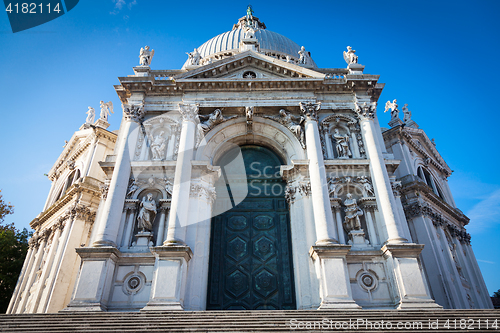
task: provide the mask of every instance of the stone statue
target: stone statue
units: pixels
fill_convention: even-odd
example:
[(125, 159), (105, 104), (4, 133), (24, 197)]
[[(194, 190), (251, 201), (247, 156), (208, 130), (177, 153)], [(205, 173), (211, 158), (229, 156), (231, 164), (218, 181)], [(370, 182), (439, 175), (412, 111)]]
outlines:
[(265, 116), (265, 118), (273, 119), (273, 120), (277, 121), (286, 127), (290, 129), (299, 140), (303, 149), (305, 146), (305, 141), (304, 132), (301, 124), (305, 121), (305, 118), (301, 116), (300, 117), (292, 115), (288, 112), (283, 109), (281, 109), (278, 116)]
[(387, 101), (385, 107), (385, 111), (383, 112), (387, 112), (390, 108), (391, 110), (391, 120), (399, 118), (399, 113), (397, 101), (395, 98), (392, 103), (389, 101)]
[(154, 139), (151, 144), (151, 151), (153, 156), (152, 160), (161, 160), (165, 159), (165, 153), (167, 140), (163, 137), (164, 131), (161, 131)]
[(345, 50), (343, 53), (344, 59), (348, 65), (355, 63), (358, 63), (358, 56), (356, 55), (355, 54), (356, 51), (351, 48), (353, 47), (347, 46), (347, 53)]
[(86, 124), (93, 124), (95, 119), (95, 109), (89, 105), (88, 110), (86, 113), (88, 115), (86, 119)]
[(343, 224), (344, 228), (348, 233), (353, 230), (361, 230), (361, 225), (360, 221), (359, 216), (363, 215), (363, 211), (358, 207), (356, 199), (352, 199), (352, 194), (348, 193), (347, 198), (344, 202), (345, 207), (345, 221)]
[(100, 119), (101, 119), (107, 122), (108, 120), (108, 116), (111, 114), (109, 113), (114, 113), (113, 110), (113, 105), (111, 101), (104, 103), (101, 99), (100, 104), (101, 111), (100, 114)]
[(197, 133), (196, 147), (200, 144), (204, 135), (208, 132), (214, 127), (219, 124), (230, 119), (236, 118), (238, 116), (223, 117), (221, 109), (216, 109), (211, 114), (205, 115), (197, 115), (199, 121)]
[(140, 53), (140, 57), (139, 55), (140, 61), (140, 65), (143, 66), (150, 66), (152, 59), (154, 55), (154, 50), (150, 50), (150, 47), (148, 46), (143, 47), (145, 48), (141, 48)]
[(404, 104), (403, 109), (402, 107), (403, 115), (404, 115), (403, 122), (407, 123), (408, 122), (411, 120), (411, 116), (412, 116), (411, 112), (408, 108), (408, 104)]
[(349, 147), (349, 136), (346, 134), (345, 136), (340, 134), (339, 129), (335, 128), (333, 136), (335, 140), (337, 154), (339, 159), (340, 158), (347, 158), (352, 157), (352, 154)]
[(126, 198), (131, 198), (134, 193), (136, 192), (139, 187), (139, 186), (135, 179), (132, 177), (129, 182), (129, 186), (128, 186)]
[(226, 117), (222, 116), (222, 112), (220, 109), (216, 109), (211, 114), (207, 115), (198, 115), (198, 118), (200, 122), (198, 126), (202, 131), (203, 133), (207, 133), (207, 132), (218, 124), (230, 119), (236, 118), (236, 116)]
[(374, 192), (373, 187), (369, 179), (365, 176), (362, 176), (358, 178), (358, 182), (362, 184), (366, 191), (368, 196), (375, 196)]
[(252, 122), (253, 118), (253, 108), (251, 107), (246, 107), (245, 109), (246, 119), (247, 123)]
[(196, 48), (195, 48), (193, 52), (185, 53), (188, 54), (188, 65), (196, 66), (199, 65), (200, 59), (201, 61), (201, 56)]
[(148, 193), (142, 200), (140, 204), (140, 210), (137, 218), (138, 224), (138, 229), (142, 232), (149, 231), (153, 231), (153, 224), (157, 213), (156, 204), (153, 198), (153, 193)]
[(299, 58), (299, 64), (304, 64), (304, 65), (308, 63), (308, 61), (309, 55), (307, 51), (306, 51), (304, 46), (303, 45), (299, 51), (298, 50)]

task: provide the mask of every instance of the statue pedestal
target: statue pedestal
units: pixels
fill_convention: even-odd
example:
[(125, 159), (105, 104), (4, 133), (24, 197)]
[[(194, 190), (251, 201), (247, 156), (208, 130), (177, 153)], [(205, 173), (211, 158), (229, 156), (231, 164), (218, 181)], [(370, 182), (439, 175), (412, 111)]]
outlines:
[(243, 38), (239, 46), (240, 52), (244, 52), (250, 50), (254, 51), (255, 52), (259, 52), (259, 44), (257, 38)]
[(104, 128), (102, 129), (106, 129), (111, 125), (108, 122), (101, 118), (99, 118), (95, 123), (94, 125), (97, 127)]
[(392, 120), (388, 123), (391, 128), (394, 127), (399, 126), (397, 125), (402, 125), (403, 123), (403, 121), (399, 118), (393, 118), (395, 119), (390, 119)]
[(152, 237), (153, 239), (153, 234), (150, 232), (140, 232), (134, 236), (138, 239), (137, 240), (132, 246), (133, 247), (148, 247), (153, 246)]
[(349, 64), (347, 68), (349, 69), (349, 74), (354, 75), (362, 75), (364, 70), (365, 66), (355, 63), (351, 63), (353, 64)]
[(411, 120), (410, 120), (405, 123), (407, 127), (410, 127), (418, 129), (419, 127), (415, 121)]
[(150, 74), (150, 67), (148, 66), (136, 66), (138, 67), (133, 67), (134, 72), (136, 76), (149, 76)]
[(348, 244), (351, 245), (353, 249), (363, 248), (367, 248), (371, 247), (368, 240), (366, 240), (365, 236), (365, 232), (362, 230), (353, 230), (348, 233), (349, 239)]
[(150, 300), (146, 306), (140, 311), (158, 311), (183, 310), (183, 308), (188, 261), (192, 258), (193, 254), (188, 245), (177, 245), (175, 246), (168, 246), (151, 247), (151, 253), (155, 256), (154, 275), (151, 288)]

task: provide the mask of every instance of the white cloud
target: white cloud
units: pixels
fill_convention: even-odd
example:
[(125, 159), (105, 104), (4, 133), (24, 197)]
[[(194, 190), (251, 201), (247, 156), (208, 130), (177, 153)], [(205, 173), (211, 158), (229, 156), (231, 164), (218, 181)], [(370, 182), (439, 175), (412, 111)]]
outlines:
[(478, 262), (481, 262), (491, 264), (495, 264), (497, 263), (489, 261), (477, 259)]
[(467, 230), (471, 233), (480, 233), (485, 231), (493, 225), (500, 224), (500, 189), (498, 189), (491, 193), (484, 199), (471, 208), (466, 214), (470, 218), (471, 222), (467, 227)]
[(132, 1), (127, 5), (129, 9), (131, 9), (133, 5), (137, 4), (137, 0), (134, 0)]
[[(126, 1), (124, 0), (112, 0), (115, 4), (114, 9), (110, 14), (114, 15), (118, 14), (121, 9), (126, 5)], [(135, 0), (134, 1), (135, 3)], [(130, 7), (130, 4), (129, 5)]]

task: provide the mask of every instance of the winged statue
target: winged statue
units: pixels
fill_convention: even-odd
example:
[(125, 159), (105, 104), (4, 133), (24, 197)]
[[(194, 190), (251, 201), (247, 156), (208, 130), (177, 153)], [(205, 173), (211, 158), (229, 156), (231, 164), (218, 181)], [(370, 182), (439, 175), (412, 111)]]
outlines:
[(399, 113), (397, 101), (395, 98), (392, 102), (388, 101), (386, 103), (384, 112), (391, 110), (391, 120), (399, 117)]
[(356, 55), (355, 54), (356, 51), (352, 49), (352, 47), (351, 46), (347, 46), (347, 53), (345, 50), (343, 53), (344, 59), (348, 65), (355, 63), (358, 63), (358, 56)]
[(149, 66), (151, 63), (152, 59), (154, 55), (154, 50), (150, 50), (150, 47), (148, 46), (143, 47), (145, 48), (141, 48), (140, 53), (140, 57), (139, 55), (140, 61), (140, 65), (143, 66)]
[(111, 101), (105, 103), (102, 101), (100, 101), (100, 106), (101, 110), (100, 115), (100, 119), (102, 119), (107, 122), (108, 120), (108, 116), (111, 114), (109, 113), (114, 113), (113, 110), (113, 105)]

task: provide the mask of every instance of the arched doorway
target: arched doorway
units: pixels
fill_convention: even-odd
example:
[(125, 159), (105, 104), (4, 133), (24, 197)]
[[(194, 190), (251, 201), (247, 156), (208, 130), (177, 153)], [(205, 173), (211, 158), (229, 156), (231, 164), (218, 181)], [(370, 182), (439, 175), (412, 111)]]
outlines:
[[(241, 151), (245, 167), (248, 194), (246, 198), (231, 209), (212, 218), (211, 230), (210, 260), (207, 302), (207, 310), (227, 310), (296, 309), (291, 248), (290, 221), (288, 206), (285, 197), (285, 183), (279, 175), (281, 161), (277, 155), (267, 148), (254, 146), (242, 146)], [(225, 154), (218, 163), (223, 168), (233, 156)], [(224, 192), (222, 186), (226, 186), (231, 197), (230, 187), (220, 182), (216, 193)]]

